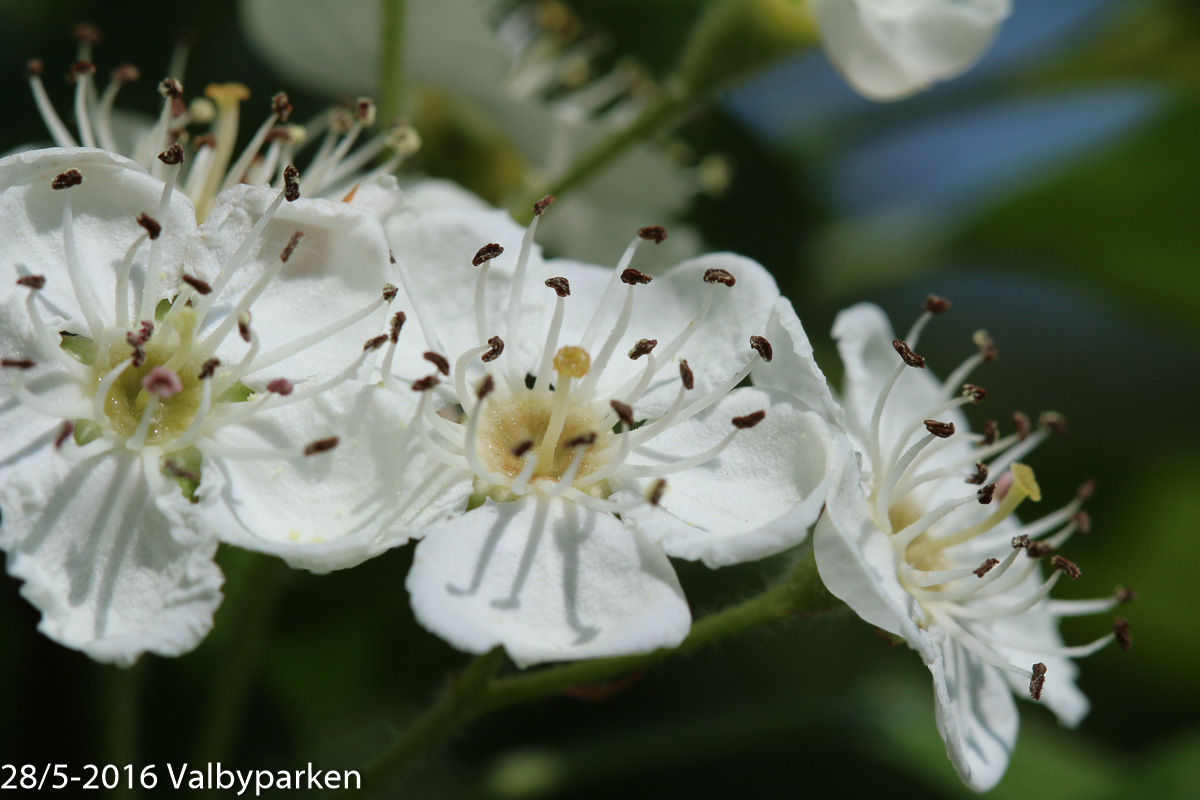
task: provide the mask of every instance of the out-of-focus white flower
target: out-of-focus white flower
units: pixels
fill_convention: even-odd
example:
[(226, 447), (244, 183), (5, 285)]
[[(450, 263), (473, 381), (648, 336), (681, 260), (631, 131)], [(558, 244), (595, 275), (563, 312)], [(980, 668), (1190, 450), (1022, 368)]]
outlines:
[[(1023, 500), (1039, 501), (1042, 495), (1030, 468), (1018, 462), (1053, 431), (1066, 429), (1063, 417), (1045, 413), (1037, 430), (1021, 415), (1016, 415), (1017, 433), (998, 439), (995, 423), (988, 423), (983, 435), (971, 434), (960, 406), (981, 401), (987, 392), (964, 381), (977, 366), (995, 359), (996, 349), (985, 332), (975, 334), (979, 349), (942, 383), (933, 378), (913, 350), (929, 318), (949, 307), (948, 301), (930, 296), (926, 309), (904, 341), (895, 338), (888, 320), (877, 306), (862, 304), (841, 312), (833, 329), (846, 370), (845, 396), (847, 429), (862, 460), (861, 471), (852, 461), (813, 535), (817, 564), (825, 585), (867, 621), (908, 641), (933, 672), (939, 727), (950, 758), (964, 783), (982, 792), (1001, 779), (1016, 741), (1018, 719), (1012, 692), (1045, 702), (1064, 724), (1076, 725), (1088, 711), (1088, 701), (1075, 686), (1076, 667), (1070, 659), (1088, 655), (1114, 640), (1128, 648), (1128, 625), (1119, 618), (1112, 632), (1083, 647), (1064, 647), (1056, 626), (1060, 617), (1104, 612), (1131, 597), (1127, 589), (1100, 600), (1055, 602), (1047, 597), (1060, 577), (1079, 578), (1079, 568), (1056, 552), (1077, 530), (1087, 530), (1091, 520), (1079, 509), (1091, 491), (1088, 485), (1066, 506), (1024, 525), (1012, 515)], [(1049, 561), (1053, 574), (1044, 579), (1041, 560)]]
[[(791, 394), (768, 388), (734, 387), (775, 356), (763, 334), (791, 310), (762, 266), (733, 254), (711, 254), (679, 265), (654, 279), (630, 266), (641, 245), (667, 236), (661, 228), (640, 229), (614, 271), (571, 261), (544, 261), (533, 241), (543, 204), (532, 224), (523, 231), (504, 212), (456, 208), (398, 213), (385, 223), (404, 289), (396, 303), (409, 309), (420, 333), (398, 333), (406, 317), (398, 317), (382, 365), (382, 382), (401, 396), (420, 392), (420, 422), (413, 427), (442, 465), (425, 479), (432, 487), (468, 487), (474, 499), (459, 517), (430, 527), (418, 546), (407, 584), (420, 622), (463, 650), (481, 653), (501, 643), (518, 664), (644, 652), (681, 642), (690, 626), (689, 610), (667, 556), (698, 559), (714, 567), (764, 557), (804, 541), (847, 454), (821, 415)], [(799, 346), (779, 356), (820, 383), (824, 380)]]
[[(644, 78), (624, 65), (599, 76), (592, 67), (588, 40), (563, 35), (574, 17), (561, 3), (520, 4), (503, 15), (495, 31), (489, 21), (502, 13), (493, 0), (410, 0), (406, 4), (406, 75), (414, 85), (438, 89), (485, 112), (526, 160), (530, 186), (555, 178), (577, 157), (635, 118), (651, 95)], [(331, 95), (377, 92), (379, 5), (375, 0), (347, 0), (335, 4), (318, 0), (244, 0), (240, 5), (242, 26), (252, 47), (282, 76), (304, 87)], [(596, 261), (612, 258), (611, 244), (649, 219), (670, 223), (681, 211), (699, 183), (656, 148), (640, 144), (565, 199), (540, 234), (547, 246), (568, 257)], [(682, 226), (673, 226), (673, 238), (648, 257), (648, 264), (667, 266), (695, 254), (700, 247), (696, 235)], [(542, 99), (553, 92), (553, 103)]]
[(899, 99), (966, 71), (979, 59), (991, 43), (999, 26), (1011, 11), (1010, 0), (813, 0), (826, 51), (830, 59), (852, 86), (866, 97), (878, 100)]
[(321, 571), (352, 565), (408, 539), (387, 490), (423, 468), (419, 454), (380, 442), (377, 431), (410, 414), (413, 403), (386, 396), (357, 379), (386, 337), (379, 337), (394, 290), (385, 284), (389, 268), (387, 244), (374, 216), (343, 203), (299, 199), (295, 170), (286, 171), (284, 190), (237, 185), (218, 196), (208, 223), (197, 227), (195, 208), (177, 187), (183, 151), (172, 145), (159, 158), (165, 181), (133, 161), (99, 149), (61, 148), (21, 153), (0, 161), (0, 232), (5, 244), (2, 269), (10, 274), (0, 292), (0, 342), (6, 379), (0, 389), (0, 545), (8, 554), (7, 571), (25, 582), (22, 591), (43, 613), (42, 632), (99, 660), (130, 664), (144, 651), (176, 656), (194, 647), (210, 628), (223, 577), (212, 560), (218, 538), (283, 557), (294, 565)]

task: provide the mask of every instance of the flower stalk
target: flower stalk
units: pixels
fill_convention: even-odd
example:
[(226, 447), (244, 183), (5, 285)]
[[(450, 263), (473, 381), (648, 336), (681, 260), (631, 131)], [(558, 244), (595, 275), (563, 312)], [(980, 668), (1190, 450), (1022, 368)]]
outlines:
[(379, 96), (377, 100), (380, 119), (386, 124), (390, 124), (400, 117), (404, 96), (405, 62), (405, 0), (379, 0), (380, 31), (379, 48)]

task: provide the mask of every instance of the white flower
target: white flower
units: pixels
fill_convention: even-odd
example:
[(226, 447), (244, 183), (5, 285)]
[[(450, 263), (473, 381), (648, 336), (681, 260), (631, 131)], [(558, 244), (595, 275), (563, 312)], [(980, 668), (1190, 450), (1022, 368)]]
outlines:
[(1011, 12), (1010, 0), (813, 0), (827, 55), (852, 86), (866, 97), (878, 100), (899, 99), (967, 70), (978, 60), (991, 43), (1000, 24)]
[(209, 222), (197, 228), (195, 208), (177, 187), (182, 152), (175, 146), (162, 154), (165, 182), (125, 158), (101, 150), (73, 148), (26, 152), (0, 160), (0, 232), (5, 240), (0, 323), (6, 385), (0, 389), (0, 504), (4, 508), (0, 537), (10, 573), (26, 582), (22, 592), (43, 612), (43, 632), (100, 660), (129, 664), (145, 651), (174, 656), (193, 648), (209, 628), (223, 578), (212, 561), (217, 538), (282, 556), (294, 565), (321, 571), (352, 565), (408, 538), (393, 520), (387, 488), (421, 467), (403, 448), (383, 445), (376, 432), (412, 406), (356, 381), (386, 319), (388, 252), (382, 230), (371, 215), (342, 203), (297, 199), (294, 173), (283, 191), (239, 185), (219, 196)]
[[(519, 153), (528, 183), (539, 184), (564, 172), (571, 162), (631, 121), (646, 104), (648, 79), (622, 66), (598, 76), (588, 50), (592, 37), (564, 39), (563, 29), (577, 29), (580, 23), (562, 3), (519, 4), (513, 9), (492, 0), (410, 0), (406, 4), (405, 71), (414, 86), (448, 92), (454, 102), (471, 104), (473, 118), (483, 111), (488, 132), (501, 132)], [(378, 90), (379, 4), (373, 0), (244, 0), (239, 4), (242, 28), (251, 46), (276, 72), (303, 87), (331, 96), (352, 92), (372, 93)], [(609, 245), (645, 219), (674, 219), (697, 188), (697, 181), (658, 148), (640, 144), (563, 200), (541, 235), (547, 246), (570, 258), (593, 260), (612, 258)], [(682, 226), (674, 226), (672, 239), (646, 258), (651, 266), (667, 266), (699, 252), (698, 237)], [(555, 101), (546, 103), (540, 96), (553, 93)], [(497, 31), (489, 23), (500, 18)]]
[[(639, 245), (666, 236), (661, 228), (641, 229), (615, 271), (569, 261), (543, 261), (533, 239), (539, 217), (523, 232), (503, 212), (448, 209), (394, 215), (386, 225), (406, 294), (402, 299), (420, 330), (396, 336), (384, 356), (382, 381), (395, 393), (421, 392), (419, 434), (442, 464), (425, 485), (465, 487), (475, 494), (468, 511), (426, 530), (407, 581), (418, 620), (461, 649), (481, 653), (501, 643), (518, 664), (642, 652), (679, 643), (689, 630), (690, 612), (667, 556), (697, 559), (716, 567), (775, 554), (804, 540), (845, 455), (820, 415), (778, 389), (734, 388), (774, 354), (762, 334), (795, 317), (765, 270), (751, 260), (719, 253), (686, 262), (653, 279), (630, 266)], [(780, 359), (820, 376), (801, 346)]]
[[(1078, 567), (1054, 552), (1090, 521), (1080, 507), (1092, 490), (1086, 485), (1068, 505), (1024, 525), (1012, 513), (1025, 500), (1040, 501), (1041, 493), (1030, 468), (1017, 461), (1066, 423), (1059, 414), (1045, 414), (1037, 431), (1019, 414), (1016, 434), (1000, 438), (991, 422), (983, 435), (970, 434), (961, 405), (981, 401), (987, 392), (964, 381), (975, 368), (994, 359), (996, 350), (984, 331), (975, 334), (979, 349), (943, 382), (936, 381), (912, 349), (931, 316), (948, 308), (949, 302), (932, 296), (905, 341), (895, 340), (886, 316), (874, 305), (857, 305), (840, 314), (833, 329), (846, 370), (846, 426), (863, 463), (846, 471), (813, 535), (817, 564), (825, 585), (867, 621), (906, 640), (921, 655), (933, 674), (939, 727), (950, 758), (964, 782), (980, 792), (993, 787), (1003, 774), (1016, 740), (1018, 719), (1012, 691), (1042, 700), (1066, 725), (1076, 725), (1088, 711), (1088, 701), (1074, 685), (1076, 667), (1070, 659), (1087, 655), (1115, 639), (1128, 647), (1128, 624), (1119, 619), (1110, 634), (1082, 647), (1064, 647), (1056, 626), (1059, 617), (1103, 612), (1130, 598), (1128, 590), (1095, 601), (1053, 601), (1046, 597), (1063, 574), (1078, 579)], [(1049, 561), (1053, 574), (1044, 579), (1041, 562)]]

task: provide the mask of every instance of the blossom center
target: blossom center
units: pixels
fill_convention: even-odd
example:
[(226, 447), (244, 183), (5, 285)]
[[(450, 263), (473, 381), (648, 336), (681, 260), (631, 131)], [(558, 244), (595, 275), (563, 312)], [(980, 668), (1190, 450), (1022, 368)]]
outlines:
[(568, 400), (560, 434), (550, 447), (543, 446), (552, 421), (555, 397), (553, 391), (548, 397), (524, 390), (517, 397), (489, 404), (482, 409), (477, 447), (481, 460), (490, 471), (517, 478), (525, 464), (520, 454), (523, 448), (552, 454), (550, 458), (539, 460), (531, 479), (561, 480), (570, 466), (576, 450), (570, 444), (590, 434), (597, 435), (593, 445), (583, 454), (575, 478), (583, 478), (597, 470), (605, 462), (597, 455), (604, 449), (607, 436), (597, 430), (605, 415), (604, 410), (598, 409), (591, 403), (576, 403)]

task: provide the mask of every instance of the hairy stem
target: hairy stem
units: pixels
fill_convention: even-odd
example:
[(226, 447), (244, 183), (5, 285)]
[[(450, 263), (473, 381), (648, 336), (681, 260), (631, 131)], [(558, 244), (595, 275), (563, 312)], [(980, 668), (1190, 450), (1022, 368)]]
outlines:
[(837, 607), (841, 602), (828, 593), (818, 575), (813, 554), (810, 547), (797, 561), (784, 579), (760, 595), (697, 621), (686, 639), (678, 647), (661, 649), (645, 654), (583, 661), (496, 678), (492, 677), (503, 661), (503, 650), (498, 648), (476, 658), (430, 710), (399, 735), (363, 773), (363, 794), (378, 787), (408, 763), (462, 724), (479, 715), (561, 692), (575, 686), (609, 679), (780, 619), (796, 616), (808, 616)]

